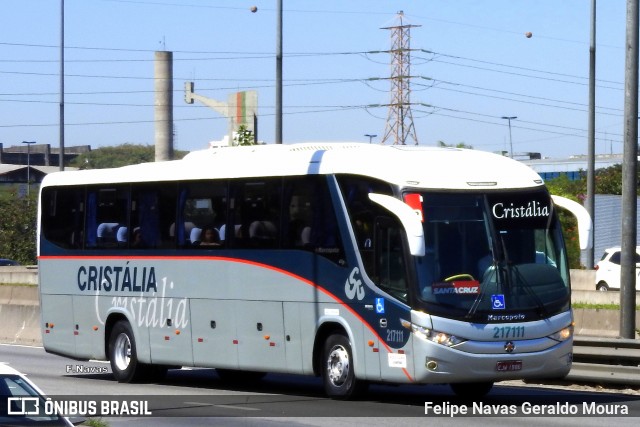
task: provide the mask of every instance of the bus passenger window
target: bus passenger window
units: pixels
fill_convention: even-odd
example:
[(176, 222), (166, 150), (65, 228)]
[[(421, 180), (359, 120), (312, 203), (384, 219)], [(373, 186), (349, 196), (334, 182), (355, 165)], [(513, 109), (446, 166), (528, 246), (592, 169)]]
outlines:
[(177, 227), (173, 226), (179, 247), (186, 248), (211, 249), (222, 246), (224, 242), (224, 230), (227, 218), (227, 181), (198, 181), (185, 184), (180, 191)]
[(285, 247), (296, 248), (303, 248), (310, 244), (312, 216), (312, 210), (311, 201), (312, 195), (308, 193), (312, 190), (305, 185), (295, 186), (292, 189), (293, 193), (289, 197), (288, 206), (286, 222), (287, 226), (287, 232), (285, 238)]
[(281, 197), (281, 178), (265, 179), (266, 180), (236, 181), (233, 185), (233, 212), (231, 222), (235, 228), (235, 234), (231, 236), (225, 234), (225, 241), (230, 240), (233, 248), (277, 248), (279, 244), (279, 227), (281, 215), (280, 201)]
[(42, 229), (43, 237), (50, 242), (60, 247), (71, 249), (81, 249), (83, 245), (84, 201), (84, 188), (57, 188), (53, 187), (44, 189), (42, 196)]
[(92, 188), (88, 190), (87, 198), (86, 241), (86, 247), (91, 248), (98, 248), (109, 249), (118, 247), (117, 236), (118, 229), (127, 225), (128, 221), (129, 191), (128, 186), (114, 186), (112, 187)]
[(284, 183), (284, 205), (285, 209), (283, 213), (283, 247), (289, 249), (299, 249), (313, 252), (334, 262), (339, 262), (344, 259), (344, 252), (332, 201), (325, 176), (304, 176), (286, 177)]
[(171, 248), (175, 247), (174, 238), (170, 234), (171, 224), (175, 223), (176, 216), (177, 186), (173, 183), (154, 183), (133, 186), (130, 215), (129, 217), (131, 234), (129, 248), (134, 249), (150, 249)]

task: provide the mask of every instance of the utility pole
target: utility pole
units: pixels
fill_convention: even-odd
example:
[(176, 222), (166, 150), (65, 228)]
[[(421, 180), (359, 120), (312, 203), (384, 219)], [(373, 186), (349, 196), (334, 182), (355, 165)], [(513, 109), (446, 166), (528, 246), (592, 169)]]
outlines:
[[(590, 54), (589, 69), (589, 102), (588, 125), (588, 148), (587, 171), (587, 186), (586, 209), (591, 217), (592, 223), (595, 223), (595, 76), (596, 54), (596, 0), (591, 0)], [(586, 266), (587, 269), (594, 269), (594, 244), (587, 249)]]
[(405, 145), (409, 137), (418, 146), (418, 141), (413, 121), (410, 98), (411, 61), (410, 56), (410, 29), (414, 27), (420, 27), (420, 25), (404, 24), (404, 11), (399, 11), (397, 17), (398, 25), (381, 28), (391, 30), (392, 43), (391, 52), (392, 57), (391, 66), (392, 70), (391, 81), (391, 100), (384, 135), (381, 142), (383, 144), (393, 136), (393, 145)]
[(30, 202), (30, 192), (31, 182), (30, 171), (31, 167), (30, 158), (30, 147), (31, 145), (36, 143), (36, 141), (23, 141), (22, 143), (27, 145), (27, 200), (29, 204)]
[(517, 116), (503, 116), (502, 119), (504, 119), (508, 120), (509, 135), (510, 149), (510, 158), (514, 159), (513, 158), (514, 156), (513, 152), (512, 137), (511, 124), (511, 120), (513, 120), (517, 119)]
[(637, 239), (637, 193), (636, 180), (637, 176), (638, 130), (638, 39), (639, 35), (638, 24), (638, 0), (627, 0), (625, 76), (624, 131), (624, 149), (622, 169), (622, 230), (621, 249), (620, 332), (621, 338), (635, 338), (635, 324), (636, 266), (635, 259)]
[(282, 144), (283, 140), (282, 131), (282, 72), (283, 50), (282, 32), (283, 20), (283, 0), (277, 0), (276, 48), (276, 92), (275, 96), (276, 100), (276, 110), (275, 114), (276, 118), (275, 129), (275, 144)]

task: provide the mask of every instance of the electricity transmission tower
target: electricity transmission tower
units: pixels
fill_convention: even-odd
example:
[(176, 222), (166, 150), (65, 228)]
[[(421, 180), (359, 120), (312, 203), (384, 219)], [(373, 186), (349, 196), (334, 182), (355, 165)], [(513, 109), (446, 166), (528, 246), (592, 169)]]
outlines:
[(408, 139), (413, 140), (416, 146), (418, 142), (412, 116), (410, 98), (411, 61), (410, 54), (410, 29), (414, 27), (420, 27), (420, 25), (404, 24), (404, 11), (399, 11), (397, 17), (397, 25), (381, 28), (391, 31), (392, 46), (390, 52), (392, 57), (391, 64), (391, 99), (384, 135), (381, 141), (382, 145), (388, 140), (393, 139), (393, 144), (405, 145)]

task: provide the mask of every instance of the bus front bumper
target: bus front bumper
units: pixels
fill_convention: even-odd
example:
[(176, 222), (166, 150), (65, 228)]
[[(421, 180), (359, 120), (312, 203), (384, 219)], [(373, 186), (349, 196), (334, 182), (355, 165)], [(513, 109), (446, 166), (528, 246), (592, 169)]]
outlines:
[(546, 349), (532, 352), (517, 352), (520, 342), (516, 341), (493, 343), (495, 347), (502, 351), (490, 353), (471, 353), (429, 342), (422, 341), (417, 346), (419, 340), (414, 341), (415, 356), (414, 360), (415, 374), (415, 382), (420, 383), (443, 383), (499, 381), (516, 379), (553, 378), (563, 378), (570, 372), (573, 355), (572, 338)]

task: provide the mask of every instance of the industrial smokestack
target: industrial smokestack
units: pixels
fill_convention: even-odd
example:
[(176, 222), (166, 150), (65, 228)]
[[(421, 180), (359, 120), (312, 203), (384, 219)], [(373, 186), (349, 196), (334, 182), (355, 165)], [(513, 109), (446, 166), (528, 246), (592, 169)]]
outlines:
[(172, 60), (172, 52), (164, 51), (157, 51), (155, 54), (154, 72), (155, 70), (155, 162), (173, 160), (173, 83)]

